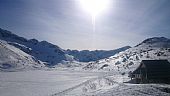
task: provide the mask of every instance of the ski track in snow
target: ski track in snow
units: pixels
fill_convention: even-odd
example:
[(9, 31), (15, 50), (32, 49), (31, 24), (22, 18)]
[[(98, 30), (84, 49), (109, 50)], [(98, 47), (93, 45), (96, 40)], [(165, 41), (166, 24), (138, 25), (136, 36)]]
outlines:
[[(100, 76), (102, 77), (92, 78), (90, 79), (75, 86), (62, 91), (51, 95), (52, 96), (63, 96), (67, 95), (70, 96), (66, 93), (68, 93), (74, 90), (75, 89), (79, 88), (84, 85), (88, 84), (89, 82), (93, 82), (93, 81), (101, 79), (105, 79), (109, 81), (115, 83), (113, 84), (118, 84), (120, 86), (127, 86), (123, 83), (119, 83), (119, 82), (108, 79), (107, 77), (112, 76), (114, 75), (108, 74), (110, 75)], [(97, 91), (97, 90), (96, 89), (96, 91)]]
[(71, 91), (75, 89), (80, 87), (81, 86), (86, 84), (89, 83), (89, 82), (94, 80), (98, 78), (94, 78), (89, 80), (88, 80), (82, 83), (75, 86), (62, 91), (54, 94), (50, 96), (62, 96)]

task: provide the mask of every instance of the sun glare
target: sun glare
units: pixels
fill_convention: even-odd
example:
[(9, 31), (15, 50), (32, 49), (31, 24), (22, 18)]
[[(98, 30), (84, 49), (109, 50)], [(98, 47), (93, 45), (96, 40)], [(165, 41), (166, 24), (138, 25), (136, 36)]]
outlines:
[(111, 0), (80, 0), (80, 2), (85, 11), (86, 11), (91, 14), (91, 15), (95, 17), (97, 15), (108, 8), (110, 2), (109, 1)]

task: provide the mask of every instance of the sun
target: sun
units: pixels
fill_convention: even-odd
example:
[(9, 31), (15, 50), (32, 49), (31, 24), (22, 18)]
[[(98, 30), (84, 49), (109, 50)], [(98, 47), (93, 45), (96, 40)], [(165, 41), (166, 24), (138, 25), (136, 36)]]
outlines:
[(81, 5), (84, 9), (86, 11), (94, 17), (103, 11), (107, 9), (110, 3), (110, 0), (79, 0), (81, 4)]

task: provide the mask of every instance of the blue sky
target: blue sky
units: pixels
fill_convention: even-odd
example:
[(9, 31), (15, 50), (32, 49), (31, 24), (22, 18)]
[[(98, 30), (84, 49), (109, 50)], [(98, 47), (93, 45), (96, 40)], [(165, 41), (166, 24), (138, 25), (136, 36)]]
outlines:
[(45, 40), (57, 45), (65, 49), (77, 49), (79, 50), (88, 49), (92, 50), (99, 49), (107, 50), (122, 47), (127, 45), (134, 46), (139, 43), (143, 40), (150, 37), (162, 36), (170, 38), (170, 0), (111, 0), (115, 2), (110, 3), (109, 9), (104, 11), (96, 17), (96, 30), (94, 33), (92, 28), (91, 19), (91, 15), (84, 11), (80, 5), (79, 0), (0, 0), (0, 26), (1, 28), (9, 30), (18, 35), (25, 37), (29, 39), (35, 38), (39, 40)]

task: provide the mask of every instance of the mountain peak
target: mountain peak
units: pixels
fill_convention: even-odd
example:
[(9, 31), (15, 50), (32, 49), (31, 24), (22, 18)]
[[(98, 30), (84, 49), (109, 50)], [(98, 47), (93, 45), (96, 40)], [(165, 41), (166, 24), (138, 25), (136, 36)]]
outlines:
[(141, 43), (135, 46), (135, 47), (144, 46), (149, 45), (147, 46), (154, 47), (170, 47), (170, 39), (163, 37), (151, 37), (153, 38), (149, 38), (145, 40)]
[(154, 38), (149, 38), (143, 41), (142, 43), (153, 43), (162, 42), (166, 42), (170, 41), (170, 39), (163, 37), (152, 37)]
[(23, 42), (27, 42), (28, 40), (15, 34), (14, 34), (11, 32), (0, 28), (0, 37), (2, 40), (9, 41), (16, 41)]

